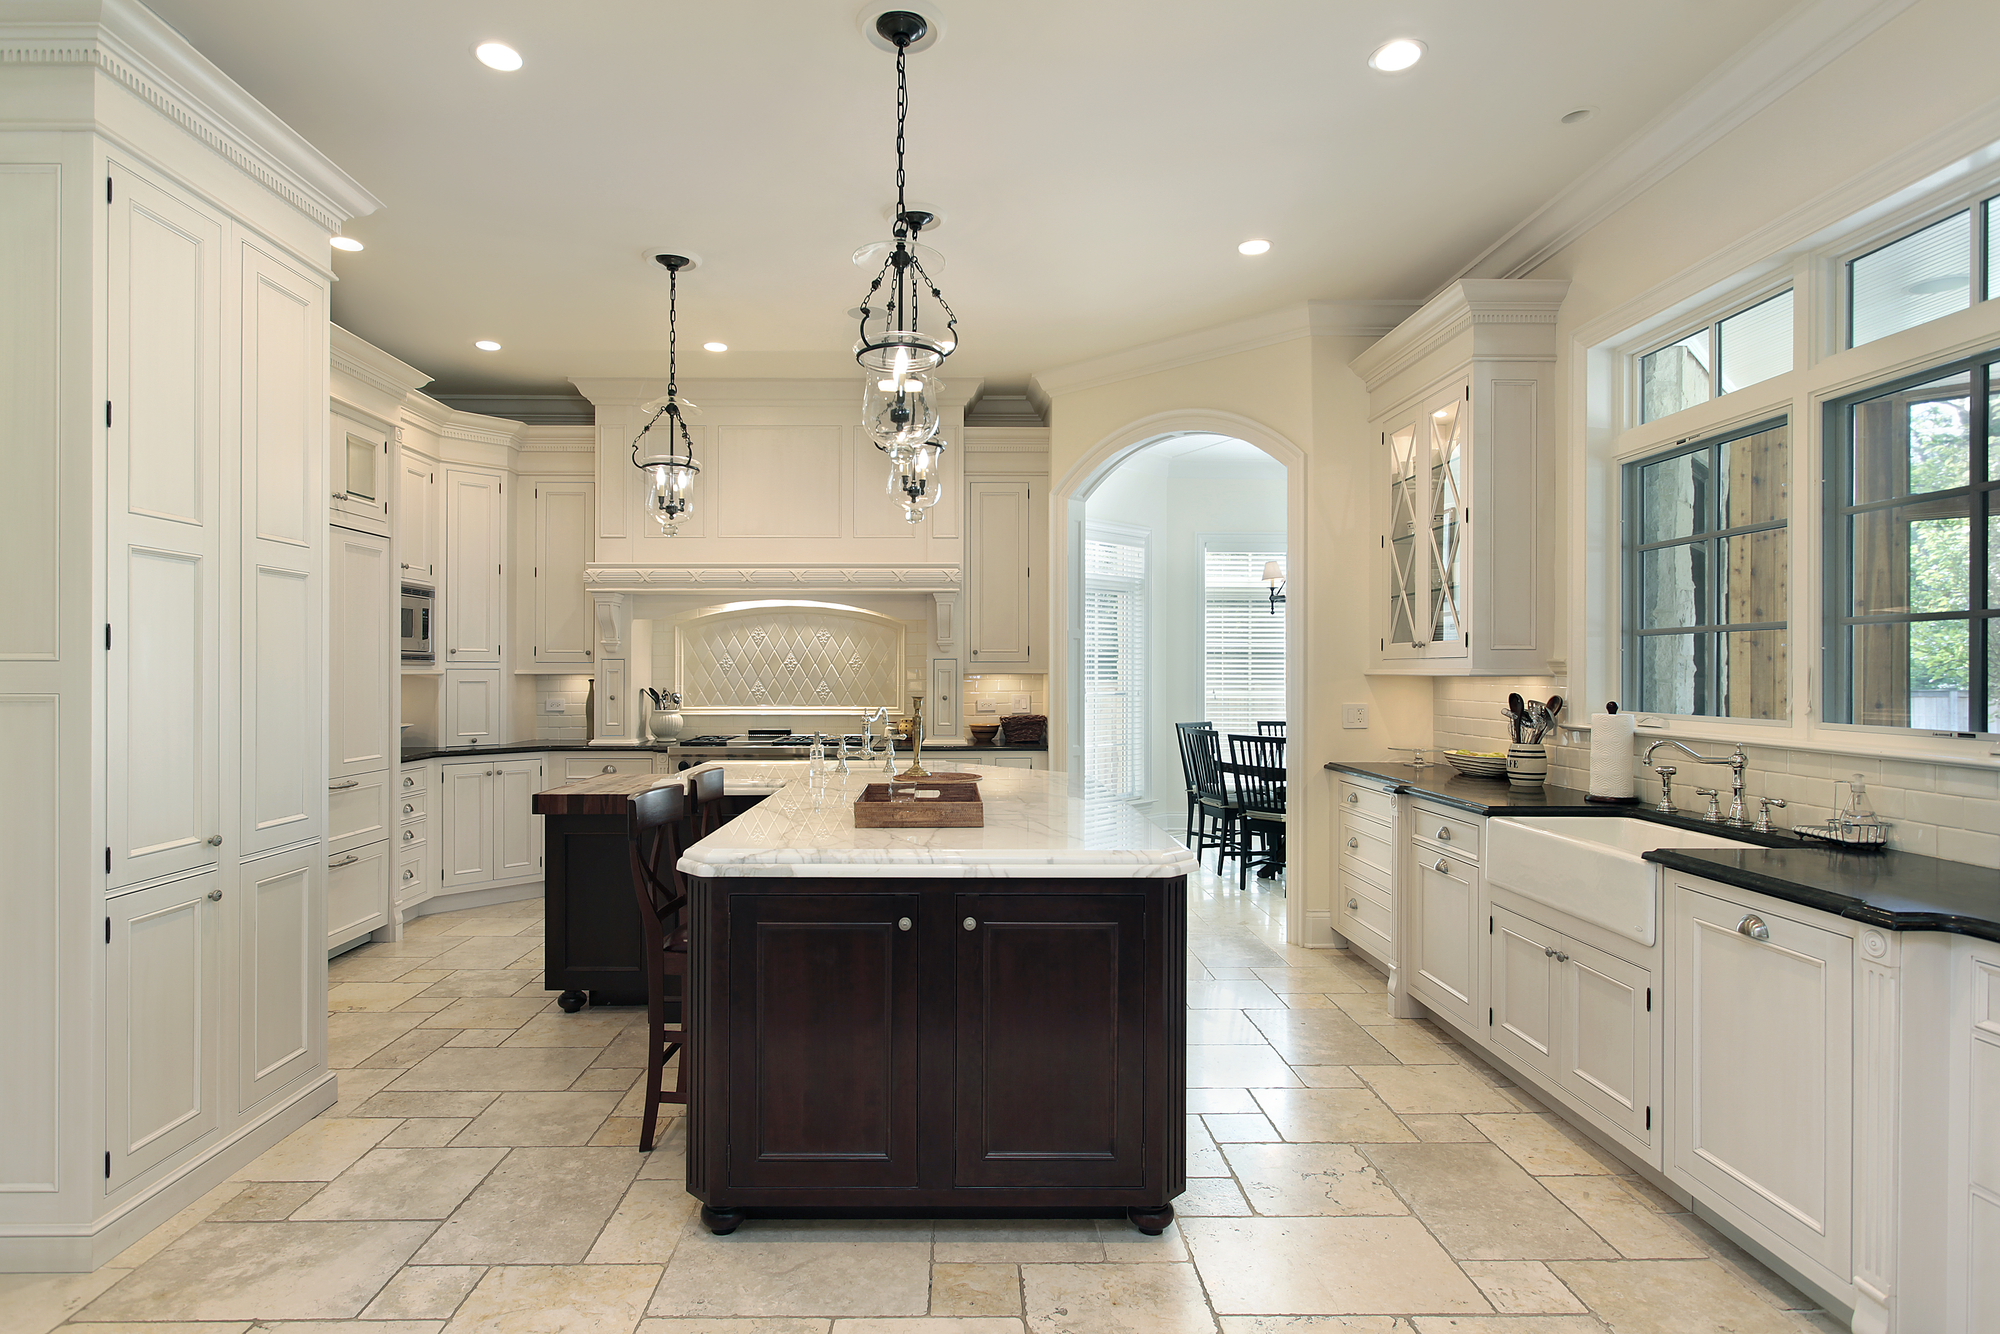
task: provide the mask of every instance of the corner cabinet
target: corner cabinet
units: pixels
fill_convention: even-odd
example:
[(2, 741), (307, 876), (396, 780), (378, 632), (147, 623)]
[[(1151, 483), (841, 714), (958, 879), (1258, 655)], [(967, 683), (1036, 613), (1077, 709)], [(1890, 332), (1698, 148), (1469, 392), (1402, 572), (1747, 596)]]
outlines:
[(543, 817), (532, 812), (533, 796), (545, 786), (543, 757), (510, 756), (490, 760), (441, 763), (440, 809), (439, 814), (442, 889), (452, 892), (539, 878), (543, 875)]
[(1004, 667), (1034, 669), (1040, 660), (1035, 654), (1036, 625), (1036, 605), (1033, 560), (1035, 527), (1029, 481), (969, 482), (966, 567), (968, 671)]
[(1369, 599), (1375, 672), (1417, 674), (1547, 674), (1553, 648), (1555, 588), (1548, 572), (1559, 528), (1552, 487), (1560, 467), (1555, 442), (1555, 323), (1567, 282), (1545, 280), (1460, 280), (1353, 361), (1368, 388), (1378, 451), (1371, 498), (1378, 538)]

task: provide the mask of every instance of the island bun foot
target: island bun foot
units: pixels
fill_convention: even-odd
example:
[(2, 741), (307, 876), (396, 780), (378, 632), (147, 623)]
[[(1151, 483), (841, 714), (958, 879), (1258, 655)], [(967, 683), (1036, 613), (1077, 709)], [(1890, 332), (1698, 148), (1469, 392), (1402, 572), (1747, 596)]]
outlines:
[(724, 1236), (734, 1232), (746, 1216), (742, 1210), (715, 1210), (704, 1204), (700, 1211), (701, 1222), (715, 1235)]
[(566, 990), (559, 995), (557, 1002), (560, 1009), (566, 1013), (576, 1013), (585, 1007), (586, 995), (582, 990)]
[(1174, 1218), (1175, 1214), (1172, 1204), (1164, 1204), (1155, 1208), (1128, 1208), (1127, 1213), (1129, 1221), (1142, 1233), (1149, 1236), (1161, 1235)]

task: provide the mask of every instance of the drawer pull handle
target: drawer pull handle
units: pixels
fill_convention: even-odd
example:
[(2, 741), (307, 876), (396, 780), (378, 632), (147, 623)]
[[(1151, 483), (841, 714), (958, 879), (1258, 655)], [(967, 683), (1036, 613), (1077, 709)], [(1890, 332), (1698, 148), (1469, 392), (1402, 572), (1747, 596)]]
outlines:
[(402, 878), (406, 881), (414, 879), (416, 874), (413, 868), (405, 868)]
[(404, 803), (403, 808), (403, 812), (405, 815), (414, 813), (414, 805), (411, 803)]
[(341, 782), (337, 782), (329, 784), (329, 790), (339, 790), (350, 789), (359, 786), (359, 779), (351, 779)]
[(1439, 858), (1433, 868), (1437, 872), (1449, 875), (1449, 866), (1447, 861), (1443, 858)]
[(1347, 906), (1350, 911), (1358, 911), (1358, 900), (1354, 898), (1350, 898), (1347, 903)]
[(354, 854), (350, 854), (340, 860), (329, 863), (329, 869), (335, 869), (356, 863), (360, 860), (359, 856)]
[(1441, 826), (1436, 835), (1437, 840), (1441, 842), (1447, 842), (1451, 841), (1451, 833), (1449, 827)]
[(1347, 800), (1349, 804), (1358, 804), (1359, 798), (1358, 793), (1350, 791), (1347, 795)]
[(415, 786), (415, 779), (410, 776), (404, 776), (402, 780), (403, 785), (407, 788)]
[(608, 763), (603, 766), (601, 772), (605, 774), (615, 774), (617, 771), (617, 765)]
[(1359, 845), (1357, 837), (1350, 836), (1347, 842), (1347, 846), (1351, 849), (1358, 849)]
[(1759, 941), (1768, 941), (1771, 934), (1766, 923), (1755, 914), (1748, 914), (1738, 924), (1737, 931), (1747, 937)]
[(908, 931), (912, 929), (912, 920), (908, 917), (900, 917), (897, 923), (899, 931)]
[(962, 923), (963, 929), (969, 932), (975, 930), (977, 926), (976, 920), (971, 917), (966, 917)]
[(414, 830), (404, 830), (402, 837), (404, 841), (413, 841), (414, 835)]

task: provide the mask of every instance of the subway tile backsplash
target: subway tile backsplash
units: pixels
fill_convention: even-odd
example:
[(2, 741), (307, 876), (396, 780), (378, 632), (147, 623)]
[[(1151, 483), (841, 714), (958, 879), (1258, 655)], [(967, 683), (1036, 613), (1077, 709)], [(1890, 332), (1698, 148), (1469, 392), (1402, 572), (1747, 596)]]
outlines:
[[(588, 741), (586, 707), (591, 678), (585, 675), (565, 676), (548, 675), (536, 677), (535, 720), (535, 739), (549, 741)], [(547, 713), (547, 702), (553, 698), (562, 699), (565, 711), (560, 714)]]
[[(1788, 807), (1772, 814), (1780, 828), (1827, 822), (1843, 789), (1840, 782), (1860, 773), (1876, 812), (1888, 823), (1891, 848), (2000, 869), (2000, 769), (1915, 762), (1747, 744), (1746, 805), (1753, 819), (1758, 796), (1784, 798)], [(1435, 678), (1433, 685), (1433, 744), (1443, 749), (1503, 750), (1508, 741), (1501, 713), (1510, 691), (1545, 699), (1556, 690), (1550, 678)], [(1588, 733), (1582, 745), (1555, 744), (1550, 748), (1550, 784), (1575, 788), (1588, 787)], [(1693, 781), (1692, 764), (1682, 764), (1676, 779), (1676, 803), (1685, 809), (1706, 804), (1692, 792), (1699, 785), (1728, 789), (1726, 768), (1716, 767), (1722, 782)], [(1659, 800), (1660, 781), (1638, 761), (1645, 746), (1658, 735), (1641, 730), (1635, 739), (1634, 766), (1639, 796), (1647, 803)], [(1587, 727), (1589, 709), (1565, 714), (1565, 722)], [(1728, 753), (1721, 743), (1695, 743), (1698, 750)]]
[[(961, 688), (962, 717), (966, 725), (998, 724), (1003, 717), (1016, 712), (1047, 715), (1047, 674), (982, 673), (963, 677)], [(1027, 695), (1028, 707), (1024, 710), (1014, 708), (1014, 696)], [(993, 707), (990, 713), (979, 713), (979, 702), (989, 701)]]

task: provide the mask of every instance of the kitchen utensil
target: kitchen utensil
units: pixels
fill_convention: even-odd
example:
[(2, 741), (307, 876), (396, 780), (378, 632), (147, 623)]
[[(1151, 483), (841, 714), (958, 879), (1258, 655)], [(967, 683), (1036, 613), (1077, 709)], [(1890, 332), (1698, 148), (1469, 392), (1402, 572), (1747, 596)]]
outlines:
[(1526, 719), (1525, 701), (1519, 692), (1510, 692), (1507, 703), (1508, 710), (1512, 718), (1510, 738), (1515, 743), (1523, 742), (1522, 727)]

